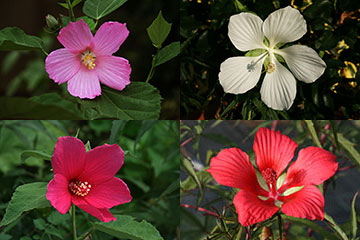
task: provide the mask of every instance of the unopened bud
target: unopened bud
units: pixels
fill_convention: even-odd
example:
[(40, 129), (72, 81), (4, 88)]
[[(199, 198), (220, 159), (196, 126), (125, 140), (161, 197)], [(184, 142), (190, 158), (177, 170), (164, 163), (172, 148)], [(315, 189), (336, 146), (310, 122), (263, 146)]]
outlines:
[(50, 30), (54, 30), (59, 28), (59, 23), (55, 17), (49, 14), (46, 17), (47, 28)]
[(265, 226), (266, 227), (263, 227), (260, 237), (260, 240), (270, 240), (268, 239), (272, 238), (272, 232), (270, 228)]

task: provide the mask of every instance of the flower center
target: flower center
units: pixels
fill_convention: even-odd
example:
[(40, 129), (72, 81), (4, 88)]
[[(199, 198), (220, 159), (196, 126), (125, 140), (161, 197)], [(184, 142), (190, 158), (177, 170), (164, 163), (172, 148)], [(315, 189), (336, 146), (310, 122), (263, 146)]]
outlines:
[(271, 63), (272, 62), (269, 62), (266, 67), (267, 74), (268, 72), (269, 74), (274, 72), (275, 70), (275, 64)]
[(261, 173), (264, 179), (269, 185), (273, 183), (274, 183), (275, 179), (276, 181), (277, 176), (276, 172), (271, 168), (266, 168), (268, 169), (263, 170)]
[(94, 69), (95, 65), (96, 55), (92, 52), (89, 50), (86, 51), (81, 54), (81, 60), (84, 65), (90, 70)]
[(71, 180), (69, 184), (68, 185), (69, 191), (74, 195), (83, 197), (87, 195), (90, 192), (91, 186), (88, 182), (82, 182), (78, 180)]

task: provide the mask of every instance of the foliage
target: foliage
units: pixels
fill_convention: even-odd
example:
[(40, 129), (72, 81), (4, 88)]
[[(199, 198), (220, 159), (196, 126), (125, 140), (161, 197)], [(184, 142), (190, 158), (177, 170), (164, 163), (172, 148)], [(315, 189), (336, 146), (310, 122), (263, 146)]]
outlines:
[(91, 234), (92, 239), (175, 239), (179, 239), (176, 234), (179, 223), (179, 208), (178, 204), (179, 190), (179, 124), (175, 121), (125, 121), (117, 120), (113, 121), (105, 120), (83, 121), (0, 121), (0, 179), (2, 190), (0, 194), (1, 238), (26, 239), (26, 237), (33, 239), (70, 239), (72, 235), (71, 219), (69, 213), (62, 215), (53, 208), (45, 197), (48, 182), (53, 178), (50, 159), (58, 136), (76, 136), (89, 146), (93, 148), (100, 145), (117, 143), (125, 152), (124, 164), (116, 176), (124, 180), (130, 189), (133, 200), (129, 203), (113, 207), (110, 211), (117, 217), (118, 221), (109, 223), (99, 222), (96, 218), (77, 208), (77, 230), (79, 235)]
[[(182, 60), (180, 69), (181, 89), (181, 119), (327, 119), (356, 119), (360, 117), (359, 93), (360, 73), (356, 70), (360, 67), (359, 56), (360, 41), (358, 36), (360, 25), (359, 16), (355, 9), (360, 9), (360, 1), (314, 0), (291, 0), (272, 1), (264, 0), (245, 0), (203, 1), (187, 0), (182, 2), (180, 9), (181, 19), (181, 48)], [(224, 93), (218, 79), (221, 63), (230, 57), (244, 55), (244, 53), (237, 50), (231, 43), (228, 36), (228, 25), (230, 16), (243, 12), (250, 12), (256, 14), (264, 20), (269, 14), (277, 9), (290, 5), (300, 10), (307, 23), (308, 31), (297, 43), (303, 44), (315, 49), (326, 63), (327, 67), (324, 74), (315, 82), (309, 85), (297, 80), (297, 95), (291, 108), (287, 111), (276, 111), (269, 108), (260, 100), (260, 93), (261, 79), (255, 88), (243, 94), (236, 95)]]

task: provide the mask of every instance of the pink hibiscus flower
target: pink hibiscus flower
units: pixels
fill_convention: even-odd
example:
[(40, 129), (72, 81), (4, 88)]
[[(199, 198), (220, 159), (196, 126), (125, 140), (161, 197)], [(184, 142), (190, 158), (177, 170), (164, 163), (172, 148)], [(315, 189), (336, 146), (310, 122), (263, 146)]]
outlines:
[(131, 69), (127, 59), (111, 55), (116, 52), (127, 37), (129, 33), (125, 25), (117, 22), (106, 22), (99, 28), (94, 37), (93, 36), (87, 24), (81, 18), (79, 21), (70, 23), (60, 31), (58, 38), (61, 44), (65, 47), (54, 51), (49, 54), (46, 59), (46, 70), (49, 74), (50, 78), (59, 84), (68, 82), (68, 90), (71, 95), (79, 97), (92, 99), (101, 94), (100, 82), (114, 89), (121, 90), (130, 83), (130, 77)]
[(85, 145), (79, 139), (72, 137), (60, 137), (55, 146), (54, 153), (52, 157), (52, 165), (54, 174), (54, 178), (49, 182), (47, 190), (46, 197), (55, 208), (62, 214), (68, 212), (72, 203), (92, 215), (104, 222), (108, 222), (117, 219), (110, 213), (109, 208), (124, 203), (130, 202), (132, 198), (129, 190), (126, 184), (120, 178), (113, 177), (123, 164), (124, 156), (123, 150), (116, 144), (110, 145), (106, 144), (95, 148), (86, 153)]
[(319, 189), (315, 186), (320, 184), (334, 175), (338, 168), (338, 164), (334, 155), (327, 151), (317, 147), (308, 147), (300, 150), (296, 161), (289, 166), (287, 173), (283, 173), (285, 169), (293, 158), (297, 144), (288, 137), (279, 132), (275, 132), (265, 128), (260, 128), (256, 134), (254, 144), (255, 160), (258, 170), (255, 170), (246, 153), (237, 148), (231, 148), (220, 151), (218, 155), (211, 159), (210, 167), (207, 171), (211, 174), (218, 183), (223, 185), (241, 189), (234, 197), (233, 202), (238, 214), (238, 220), (244, 226), (248, 226), (272, 217), (280, 208), (283, 213), (293, 217), (323, 220), (324, 216), (324, 198)]

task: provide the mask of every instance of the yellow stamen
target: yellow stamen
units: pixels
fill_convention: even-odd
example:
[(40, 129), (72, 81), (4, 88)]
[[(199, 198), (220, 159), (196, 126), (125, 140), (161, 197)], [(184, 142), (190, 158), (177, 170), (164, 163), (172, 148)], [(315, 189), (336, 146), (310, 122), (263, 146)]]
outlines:
[(89, 50), (88, 50), (84, 52), (83, 51), (81, 58), (82, 63), (90, 70), (94, 69), (96, 64), (95, 65), (96, 55), (94, 53)]

